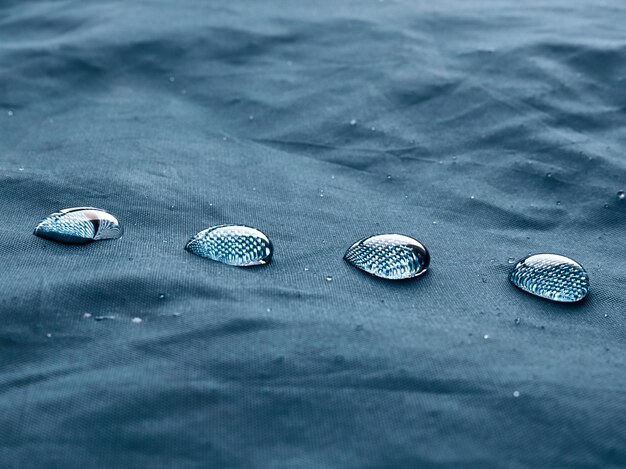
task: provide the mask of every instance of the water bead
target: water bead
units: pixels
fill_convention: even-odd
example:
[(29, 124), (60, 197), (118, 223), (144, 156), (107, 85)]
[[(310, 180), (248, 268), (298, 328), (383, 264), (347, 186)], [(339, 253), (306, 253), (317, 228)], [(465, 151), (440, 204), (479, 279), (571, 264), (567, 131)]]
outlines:
[(582, 300), (587, 295), (589, 288), (589, 276), (582, 266), (573, 260), (563, 256), (552, 254), (535, 254), (520, 260), (516, 265), (510, 275), (511, 282), (519, 288), (536, 296), (559, 302), (574, 302)]
[(33, 233), (39, 237), (59, 242), (71, 244), (85, 244), (93, 241), (120, 238), (123, 233), (123, 228), (117, 219), (112, 215), (101, 209), (89, 207), (79, 207), (60, 210), (50, 215), (37, 225)]
[(230, 265), (243, 267), (261, 265), (269, 263), (273, 254), (272, 243), (266, 235), (257, 229), (240, 225), (219, 225), (201, 231), (192, 237), (185, 247), (187, 251), (199, 256)]
[(381, 234), (362, 239), (353, 244), (344, 255), (345, 260), (359, 269), (381, 278), (396, 280), (412, 278), (422, 275), (429, 268), (430, 256), (426, 248), (418, 241), (410, 237), (398, 234)]

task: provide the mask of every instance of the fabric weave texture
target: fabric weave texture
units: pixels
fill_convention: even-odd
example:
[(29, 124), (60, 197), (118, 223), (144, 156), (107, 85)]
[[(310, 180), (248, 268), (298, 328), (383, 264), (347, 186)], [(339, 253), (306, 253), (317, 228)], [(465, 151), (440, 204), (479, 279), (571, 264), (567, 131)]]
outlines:
[[(188, 0), (16, 1), (0, 1), (0, 249), (0, 466), (4, 469), (217, 468), (221, 469), (618, 468), (626, 466), (625, 201), (616, 196), (626, 186), (626, 9), (623, 1), (391, 0), (243, 1)], [(507, 280), (514, 261), (535, 252), (553, 252), (578, 260), (590, 274), (591, 292), (579, 304), (556, 304), (522, 292)], [(341, 258), (353, 241), (379, 233), (401, 233), (422, 241), (432, 255), (429, 271), (414, 281), (391, 282), (360, 272)], [(274, 258), (267, 266), (241, 269), (190, 255), (183, 247), (194, 233), (222, 223), (257, 227), (274, 242)], [(123, 238), (70, 247), (33, 236), (35, 224), (59, 208), (97, 206), (116, 216), (126, 229)]]

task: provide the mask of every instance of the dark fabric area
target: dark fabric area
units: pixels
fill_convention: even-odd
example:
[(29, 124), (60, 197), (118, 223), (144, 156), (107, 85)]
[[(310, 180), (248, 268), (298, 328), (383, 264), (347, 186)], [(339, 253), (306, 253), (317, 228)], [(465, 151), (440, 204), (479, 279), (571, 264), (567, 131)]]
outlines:
[[(622, 1), (292, 1), (27, 1), (0, 2), (0, 255), (0, 468), (274, 468), (617, 468), (626, 466), (626, 394), (624, 306), (626, 201), (616, 196), (626, 185), (626, 8)], [(559, 305), (523, 293), (508, 282), (509, 262), (533, 252), (553, 252), (572, 257), (588, 269), (592, 292), (581, 305)], [(341, 260), (346, 249), (359, 238), (384, 231), (407, 234), (423, 242), (431, 252), (431, 271), (415, 281), (391, 282), (370, 277)], [(222, 223), (240, 223), (262, 229), (275, 243), (274, 260), (266, 267), (239, 270), (185, 253), (182, 246), (198, 230)], [(126, 227), (123, 239), (80, 246), (61, 245), (32, 236), (33, 227), (52, 211), (75, 206), (97, 206), (117, 216)]]

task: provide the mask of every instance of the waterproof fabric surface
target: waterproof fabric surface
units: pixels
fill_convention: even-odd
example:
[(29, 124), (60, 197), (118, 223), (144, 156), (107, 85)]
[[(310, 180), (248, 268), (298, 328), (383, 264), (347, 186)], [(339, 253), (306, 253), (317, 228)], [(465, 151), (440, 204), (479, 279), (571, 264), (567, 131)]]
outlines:
[[(626, 185), (626, 12), (623, 2), (361, 1), (64, 1), (30, 2), (3, 0), (0, 5), (0, 254), (0, 467), (5, 468), (318, 468), (617, 468), (626, 465), (626, 396), (624, 307), (626, 202), (616, 195)], [(589, 271), (592, 292), (580, 305), (558, 305), (522, 292), (507, 281), (512, 261), (534, 252), (553, 252), (577, 259)], [(391, 282), (371, 277), (341, 260), (345, 251), (355, 240), (384, 231), (414, 236), (431, 250), (431, 269), (415, 281)], [(261, 228), (275, 243), (274, 261), (268, 266), (240, 270), (185, 253), (184, 243), (199, 230), (227, 222)], [(62, 245), (32, 236), (34, 225), (56, 209), (90, 205), (110, 211), (126, 226), (124, 238), (81, 246)]]

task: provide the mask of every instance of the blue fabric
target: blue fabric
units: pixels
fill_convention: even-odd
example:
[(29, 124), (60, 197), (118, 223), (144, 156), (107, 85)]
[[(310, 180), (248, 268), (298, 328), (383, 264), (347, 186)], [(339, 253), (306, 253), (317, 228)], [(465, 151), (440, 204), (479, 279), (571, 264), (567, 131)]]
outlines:
[[(30, 2), (4, 0), (0, 5), (0, 255), (0, 468), (244, 468), (617, 468), (626, 466), (626, 395), (624, 307), (626, 202), (615, 195), (626, 186), (626, 66), (625, 7), (622, 1), (337, 1), (66, 1)], [(560, 305), (523, 293), (507, 280), (513, 261), (535, 252), (551, 252), (577, 259), (589, 272), (592, 290), (581, 305)], [(431, 253), (430, 271), (415, 281), (392, 282), (374, 278), (350, 266), (341, 256), (354, 241), (376, 233), (402, 233), (420, 240)], [(260, 228), (275, 244), (271, 265), (241, 270), (185, 253), (186, 240), (202, 229), (227, 222)], [(81, 246), (60, 245), (31, 235), (37, 223), (55, 210), (77, 206), (97, 206), (117, 216), (126, 228), (124, 238)]]

